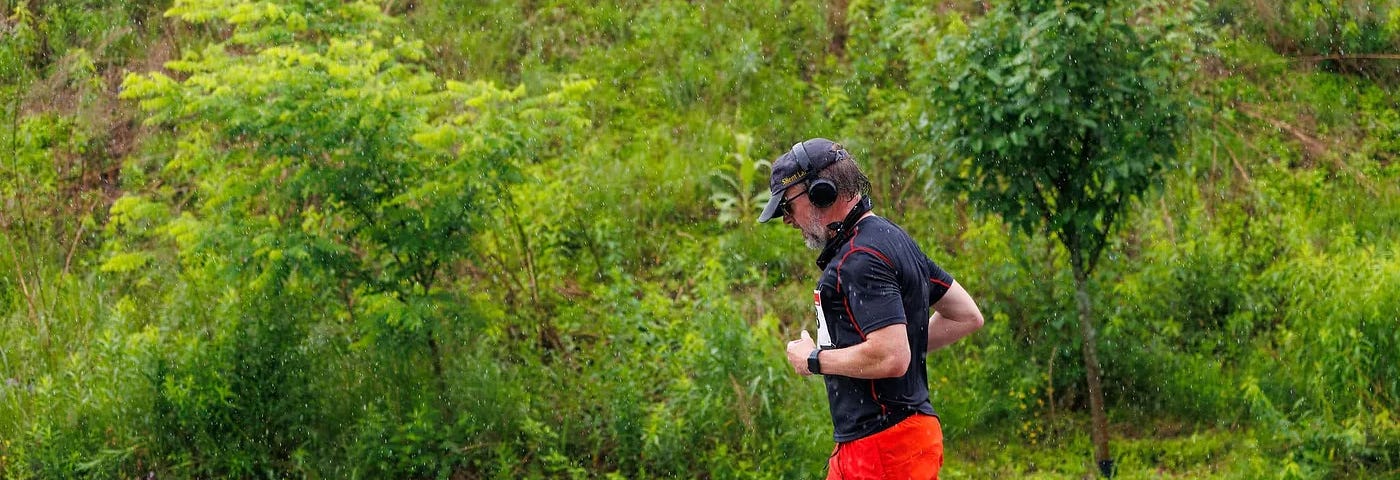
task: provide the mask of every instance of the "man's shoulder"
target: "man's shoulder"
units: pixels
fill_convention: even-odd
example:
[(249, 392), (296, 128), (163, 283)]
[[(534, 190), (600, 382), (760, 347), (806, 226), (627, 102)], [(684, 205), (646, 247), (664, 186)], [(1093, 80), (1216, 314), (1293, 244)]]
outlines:
[(857, 225), (858, 229), (854, 239), (853, 246), (870, 248), (880, 251), (888, 249), (894, 246), (906, 243), (913, 243), (913, 240), (904, 229), (890, 220), (883, 217), (873, 215), (862, 220)]
[(862, 220), (862, 228), (856, 236), (853, 247), (866, 249), (875, 252), (890, 266), (903, 271), (908, 268), (921, 268), (927, 258), (922, 249), (914, 239), (902, 228), (890, 220), (877, 216), (873, 216)]
[(856, 225), (855, 233), (839, 252), (837, 258), (857, 263), (864, 263), (868, 261), (876, 261), (891, 266), (895, 265), (891, 257), (899, 250), (897, 246), (904, 241), (901, 237), (907, 238), (906, 234), (896, 225), (884, 218), (873, 215), (862, 219)]

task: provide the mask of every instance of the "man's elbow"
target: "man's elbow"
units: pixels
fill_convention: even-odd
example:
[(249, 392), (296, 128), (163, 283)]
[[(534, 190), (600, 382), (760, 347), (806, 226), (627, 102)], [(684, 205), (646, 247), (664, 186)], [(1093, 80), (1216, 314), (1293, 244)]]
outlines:
[(894, 354), (887, 356), (880, 362), (880, 366), (877, 372), (877, 378), (895, 378), (904, 376), (908, 372), (910, 361), (910, 357), (907, 351), (902, 354)]
[(968, 321), (972, 328), (970, 329), (973, 331), (980, 330), (984, 325), (984, 317), (980, 311), (974, 310)]

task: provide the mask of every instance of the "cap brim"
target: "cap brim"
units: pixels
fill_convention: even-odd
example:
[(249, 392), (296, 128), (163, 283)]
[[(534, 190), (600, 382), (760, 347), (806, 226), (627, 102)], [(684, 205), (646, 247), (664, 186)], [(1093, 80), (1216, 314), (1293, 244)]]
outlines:
[(762, 213), (758, 219), (758, 223), (764, 223), (774, 218), (783, 199), (783, 194), (781, 190), (780, 192), (773, 194)]

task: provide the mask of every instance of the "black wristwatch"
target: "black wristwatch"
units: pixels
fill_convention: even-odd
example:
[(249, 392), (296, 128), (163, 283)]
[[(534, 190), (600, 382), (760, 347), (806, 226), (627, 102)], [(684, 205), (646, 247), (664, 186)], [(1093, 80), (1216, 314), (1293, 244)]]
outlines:
[(807, 360), (807, 365), (810, 373), (819, 375), (822, 374), (819, 358), (820, 348), (816, 348), (810, 353)]

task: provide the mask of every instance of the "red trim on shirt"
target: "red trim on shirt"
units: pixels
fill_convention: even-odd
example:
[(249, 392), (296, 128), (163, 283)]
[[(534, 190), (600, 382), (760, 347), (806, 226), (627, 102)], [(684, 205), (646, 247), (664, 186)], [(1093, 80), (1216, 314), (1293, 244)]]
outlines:
[[(878, 251), (864, 247), (856, 247), (854, 241), (859, 232), (858, 226), (854, 231), (850, 239), (851, 250), (843, 255), (837, 266), (836, 273), (837, 292), (839, 293), (849, 321), (861, 337), (862, 342), (867, 341), (866, 335), (856, 320), (847, 297), (842, 290), (841, 270), (846, 260), (851, 254), (861, 251), (869, 253), (884, 261), (888, 265), (893, 267), (893, 263), (886, 257)], [(870, 379), (869, 383), (871, 395), (876, 404), (880, 406), (882, 415), (888, 415), (888, 409), (880, 400), (874, 379)]]

